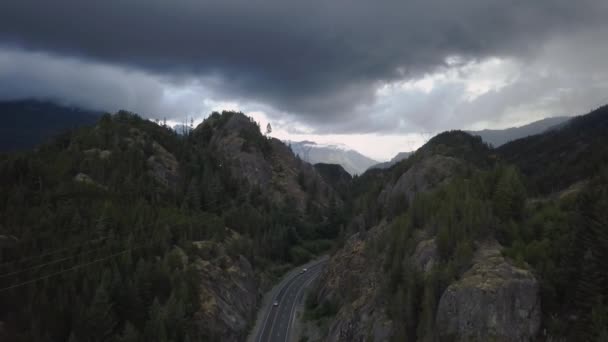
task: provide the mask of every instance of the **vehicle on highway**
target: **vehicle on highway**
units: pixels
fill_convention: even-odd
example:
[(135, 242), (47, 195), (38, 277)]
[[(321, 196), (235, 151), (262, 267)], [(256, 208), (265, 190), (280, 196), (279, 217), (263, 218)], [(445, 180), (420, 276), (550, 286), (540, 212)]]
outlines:
[(306, 272), (307, 272), (307, 268), (303, 268), (300, 272), (300, 274), (302, 274)]
[(274, 307), (276, 307), (280, 304), (279, 303), (278, 301), (274, 301), (273, 304)]

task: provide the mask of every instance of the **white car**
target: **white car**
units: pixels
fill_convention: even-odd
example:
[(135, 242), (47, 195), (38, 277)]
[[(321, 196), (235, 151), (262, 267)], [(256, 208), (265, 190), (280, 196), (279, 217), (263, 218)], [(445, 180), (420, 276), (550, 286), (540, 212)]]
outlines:
[(278, 301), (274, 301), (273, 303), (273, 307), (277, 307), (279, 304), (279, 302)]

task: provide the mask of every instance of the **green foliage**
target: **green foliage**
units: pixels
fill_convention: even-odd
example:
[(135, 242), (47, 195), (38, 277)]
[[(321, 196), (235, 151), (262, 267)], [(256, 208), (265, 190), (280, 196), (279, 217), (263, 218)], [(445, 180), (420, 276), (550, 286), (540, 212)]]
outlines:
[(332, 317), (336, 315), (338, 311), (338, 307), (336, 302), (328, 300), (324, 300), (319, 303), (314, 295), (308, 295), (306, 298), (305, 305), (304, 319), (309, 320), (316, 321), (325, 318)]
[(116, 323), (115, 315), (113, 311), (113, 305), (109, 296), (104, 286), (102, 285), (97, 289), (92, 301), (89, 305), (83, 324), (84, 324), (83, 333), (84, 331), (91, 336), (94, 336), (95, 341), (108, 341), (113, 334)]
[[(328, 249), (327, 233), (323, 229), (329, 215), (323, 211), (315, 219), (297, 212), (293, 203), (272, 204), (265, 194), (232, 178), (209, 143), (236, 113), (214, 114), (190, 135), (181, 137), (166, 128), (127, 112), (120, 112), (114, 115), (104, 115), (95, 127), (83, 128), (66, 134), (32, 152), (0, 155), (0, 237), (14, 237), (15, 242), (0, 248), (0, 273), (0, 289), (33, 280), (31, 284), (0, 292), (0, 321), (4, 322), (3, 331), (19, 341), (184, 341), (201, 335), (197, 327), (190, 323), (199, 308), (200, 277), (195, 264), (199, 259), (214, 260), (224, 254), (231, 258), (247, 257), (257, 272), (280, 269), (287, 263), (300, 263)], [(162, 150), (173, 155), (179, 164), (178, 170), (163, 181), (153, 174), (150, 159), (159, 157)], [(79, 181), (78, 174), (89, 176)]]
[(501, 158), (517, 166), (527, 178), (526, 186), (530, 189), (545, 194), (561, 190), (578, 181), (591, 178), (598, 174), (608, 159), (608, 150), (605, 143), (608, 132), (608, 106), (605, 105), (585, 115), (573, 118), (562, 127), (505, 144), (499, 147), (496, 151)]
[[(508, 246), (504, 253), (520, 264), (529, 264), (537, 272), (541, 285), (541, 299), (547, 326), (551, 335), (568, 337), (573, 340), (600, 340), (605, 333), (605, 328), (597, 324), (605, 319), (604, 298), (608, 298), (608, 268), (605, 261), (608, 256), (608, 215), (605, 209), (608, 205), (608, 173), (605, 168), (573, 201), (567, 198), (537, 203), (528, 207), (524, 212), (522, 221), (503, 228), (504, 243)], [(562, 315), (573, 315), (577, 317), (575, 321), (563, 319)]]
[(514, 167), (507, 167), (501, 173), (494, 194), (495, 214), (501, 219), (506, 221), (510, 219), (519, 220), (522, 215), (526, 194), (524, 186), (521, 181), (517, 171)]
[(256, 126), (248, 126), (240, 130), (239, 136), (245, 140), (242, 146), (242, 151), (251, 152), (255, 148), (262, 152), (264, 156), (269, 156), (272, 150), (272, 146), (268, 138), (261, 134), (259, 127), (256, 122)]
[(413, 157), (412, 162), (423, 155), (434, 154), (456, 157), (462, 159), (480, 167), (487, 167), (493, 164), (490, 155), (490, 146), (483, 142), (480, 136), (474, 136), (462, 131), (455, 130), (441, 133), (429, 140)]
[[(500, 166), (494, 169), (483, 171), (478, 171), (459, 177), (429, 193), (418, 194), (407, 210), (392, 221), (391, 226), (382, 240), (388, 241), (384, 269), (387, 275), (385, 285), (385, 297), (391, 298), (388, 310), (389, 315), (394, 321), (406, 323), (396, 326), (394, 337), (395, 341), (411, 340), (434, 341), (436, 338), (434, 328), (434, 320), (440, 297), (447, 286), (460, 277), (471, 265), (477, 241), (491, 238), (499, 233), (498, 227), (506, 224), (504, 219), (495, 214), (495, 208), (501, 206), (496, 202), (508, 199), (507, 208), (518, 208), (523, 205), (524, 196), (495, 196), (495, 189), (505, 188), (511, 189), (510, 184), (517, 181), (516, 170)], [(421, 241), (422, 230), (426, 236), (434, 236), (438, 257), (433, 268), (424, 272), (416, 265), (412, 255)], [(506, 222), (512, 222), (520, 220), (519, 216), (508, 216)], [(516, 205), (510, 204), (516, 200), (521, 201)], [(520, 192), (509, 190), (508, 194)], [(517, 212), (511, 209), (510, 214)]]

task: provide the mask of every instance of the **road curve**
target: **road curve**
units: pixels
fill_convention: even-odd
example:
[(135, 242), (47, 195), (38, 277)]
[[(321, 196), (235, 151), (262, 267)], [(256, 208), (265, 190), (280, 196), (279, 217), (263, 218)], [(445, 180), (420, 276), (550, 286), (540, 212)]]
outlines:
[[(308, 267), (308, 271), (302, 273), (298, 272), (303, 268), (298, 268), (298, 271), (292, 272), (281, 282), (274, 292), (271, 303), (263, 308), (263, 320), (259, 322), (260, 326), (255, 337), (255, 342), (285, 342), (289, 341), (290, 334), (295, 315), (296, 308), (305, 289), (320, 273), (328, 259), (323, 259), (309, 266), (306, 265), (302, 267)], [(278, 302), (278, 306), (273, 306), (273, 302)]]

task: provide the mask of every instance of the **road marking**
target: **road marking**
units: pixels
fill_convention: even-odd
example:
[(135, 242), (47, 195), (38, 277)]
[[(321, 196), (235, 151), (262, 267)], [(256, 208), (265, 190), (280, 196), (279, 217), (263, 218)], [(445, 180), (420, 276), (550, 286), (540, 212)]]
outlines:
[[(287, 332), (285, 341), (288, 341), (291, 334), (291, 326), (292, 322), (295, 317), (294, 313), (297, 305), (297, 302), (295, 299), (292, 308), (291, 313), (289, 318)], [(296, 300), (301, 291), (302, 290), (308, 286), (320, 273), (320, 271), (318, 271), (312, 275), (298, 290), (296, 295)]]
[[(281, 292), (286, 297), (293, 285), (297, 283), (296, 279), (297, 280), (301, 278), (296, 274), (296, 275), (292, 277), (288, 282), (287, 280), (285, 284), (279, 291), (279, 293), (276, 298), (280, 303)], [(269, 336), (272, 336), (278, 315), (278, 312), (277, 312), (270, 327)], [(315, 265), (310, 267), (311, 268), (319, 266), (323, 261), (321, 261), (316, 264)], [(262, 335), (260, 335), (260, 339), (257, 341), (260, 341), (263, 335), (263, 331), (262, 330)], [(283, 312), (286, 308), (287, 307), (283, 306)], [(287, 336), (289, 332), (290, 331), (287, 331)], [(280, 291), (284, 289), (286, 291)], [(287, 285), (286, 290), (285, 285)]]
[[(279, 308), (274, 309), (273, 304), (274, 300), (280, 297), (282, 291), (289, 282), (297, 278), (300, 274), (296, 273), (290, 277), (288, 276), (294, 272), (292, 271), (286, 274), (284, 279), (269, 293), (270, 296), (275, 298), (268, 304), (261, 309), (266, 311), (266, 312), (261, 329), (257, 330), (257, 336), (253, 336), (253, 341), (261, 342), (266, 330), (269, 319), (273, 312), (274, 311), (275, 316), (273, 320), (273, 325), (276, 320), (278, 313)], [(329, 258), (325, 256), (318, 260), (314, 261), (308, 264), (309, 271), (321, 265), (329, 260)], [(270, 331), (268, 332), (268, 336), (272, 336), (272, 332), (273, 328), (271, 327)]]

